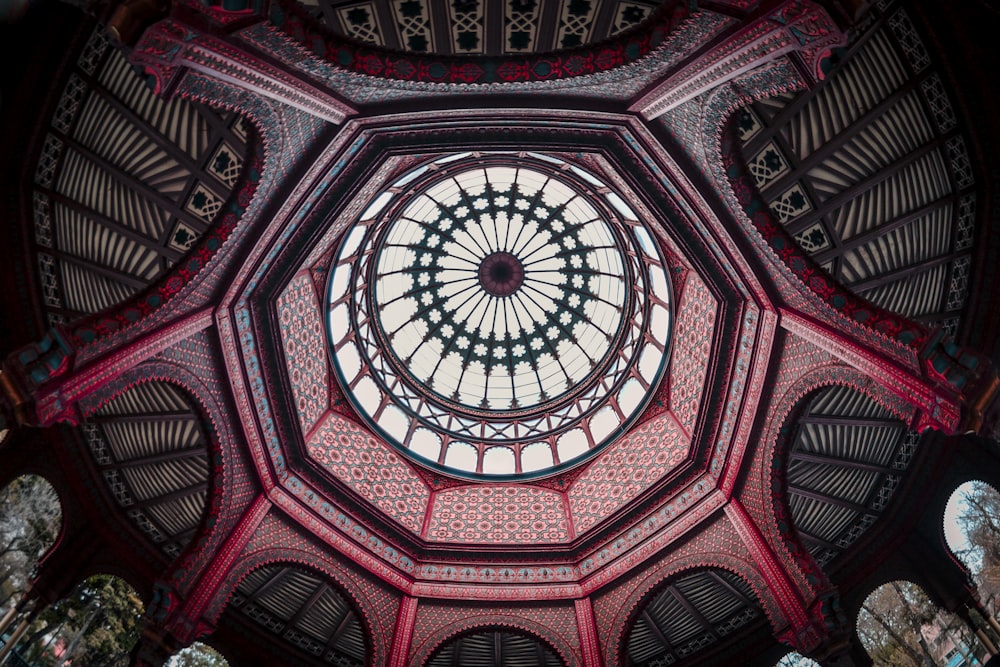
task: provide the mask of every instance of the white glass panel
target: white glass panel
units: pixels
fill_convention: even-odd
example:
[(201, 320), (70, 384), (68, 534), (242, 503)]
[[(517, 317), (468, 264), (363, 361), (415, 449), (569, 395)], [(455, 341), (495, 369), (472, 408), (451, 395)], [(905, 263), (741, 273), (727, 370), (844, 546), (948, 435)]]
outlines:
[(506, 447), (492, 447), (485, 451), (483, 459), (483, 473), (488, 474), (513, 474), (515, 471), (515, 459), (513, 451)]

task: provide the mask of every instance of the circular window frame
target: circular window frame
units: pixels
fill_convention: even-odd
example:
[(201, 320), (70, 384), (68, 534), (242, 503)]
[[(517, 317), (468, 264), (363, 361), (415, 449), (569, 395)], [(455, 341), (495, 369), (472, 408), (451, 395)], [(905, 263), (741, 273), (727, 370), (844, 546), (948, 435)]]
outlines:
[[(369, 199), (342, 235), (328, 271), (324, 319), (333, 372), (346, 397), (368, 428), (412, 461), (440, 473), (466, 480), (493, 482), (532, 479), (553, 476), (589, 460), (628, 430), (648, 407), (663, 380), (669, 361), (674, 324), (673, 287), (666, 257), (656, 236), (619, 193), (591, 167), (545, 153), (500, 151), (466, 152), (433, 157), (408, 168)], [(622, 269), (627, 303), (611, 349), (620, 349), (625, 335), (636, 338), (624, 357), (616, 353), (605, 354), (598, 369), (587, 373), (583, 382), (554, 398), (522, 410), (477, 410), (465, 405), (445, 404), (439, 415), (429, 418), (408, 408), (437, 394), (398, 367), (396, 354), (383, 352), (388, 347), (383, 337), (367, 352), (358, 350), (367, 343), (349, 342), (357, 357), (345, 372), (338, 355), (346, 342), (364, 328), (357, 318), (371, 306), (372, 280), (358, 281), (359, 276), (374, 276), (376, 237), (381, 238), (399, 214), (423, 192), (456, 174), (494, 166), (534, 169), (552, 177), (591, 205), (611, 232), (629, 269)], [(386, 383), (371, 358), (393, 358), (392, 381)], [(444, 420), (465, 429), (465, 435), (442, 429), (427, 421)], [(608, 386), (602, 373), (615, 368), (615, 380)], [(514, 461), (489, 459), (505, 449)], [(367, 394), (363, 397), (354, 391), (363, 385)], [(395, 425), (384, 416), (391, 409)], [(368, 302), (357, 303), (360, 291)], [(551, 428), (553, 414), (559, 424)], [(347, 329), (339, 319), (348, 318)], [(478, 434), (464, 437), (478, 427)], [(530, 461), (521, 455), (531, 451)]]

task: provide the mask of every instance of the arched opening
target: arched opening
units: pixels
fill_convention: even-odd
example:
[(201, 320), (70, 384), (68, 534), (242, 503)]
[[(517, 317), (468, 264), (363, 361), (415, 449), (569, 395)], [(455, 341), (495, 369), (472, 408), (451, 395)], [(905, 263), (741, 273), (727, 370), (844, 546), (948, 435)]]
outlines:
[(851, 47), (852, 55), (834, 68), (822, 83), (810, 89), (760, 100), (739, 111), (735, 122), (745, 166), (776, 221), (796, 240), (800, 248), (840, 283), (873, 304), (912, 319), (941, 326), (948, 334), (956, 334), (968, 294), (978, 202), (972, 157), (945, 72), (931, 49), (924, 46), (904, 2), (883, 2), (871, 7), (866, 29), (859, 32)]
[(480, 628), (460, 635), (448, 641), (435, 651), (427, 662), (425, 667), (450, 667), (455, 664), (467, 667), (564, 667), (564, 663), (558, 656), (555, 651), (542, 640), (527, 633), (505, 628), (484, 629)]
[(196, 641), (194, 644), (179, 651), (167, 661), (166, 667), (229, 667), (229, 663), (222, 654), (210, 646)]
[(650, 667), (669, 664), (711, 664), (714, 659), (707, 653), (722, 644), (733, 645), (731, 639), (745, 630), (765, 622), (765, 614), (750, 585), (736, 574), (720, 569), (705, 569), (673, 576), (656, 589), (639, 605), (637, 614), (625, 638), (626, 664), (630, 667)]
[(228, 603), (225, 614), (230, 621), (243, 626), (247, 634), (262, 636), (262, 642), (279, 656), (282, 663), (303, 664), (313, 658), (345, 667), (363, 667), (368, 664), (370, 653), (370, 640), (367, 636), (359, 613), (342, 589), (323, 574), (303, 567), (273, 563), (253, 570), (240, 582)]
[(988, 611), (995, 614), (1000, 598), (1000, 493), (990, 485), (980, 480), (972, 480), (957, 487), (948, 500), (943, 517), (944, 535), (949, 548), (968, 567), (978, 588), (981, 600)]
[(789, 652), (776, 663), (776, 667), (820, 667), (819, 663), (796, 652)]
[(936, 606), (918, 585), (907, 581), (892, 581), (879, 586), (864, 601), (858, 615), (856, 630), (862, 644), (876, 664), (909, 665), (920, 667), (926, 664), (949, 665), (956, 664), (974, 665), (983, 663), (985, 654), (967, 626), (957, 617)]
[(791, 423), (784, 482), (791, 521), (802, 543), (819, 565), (824, 566), (857, 541), (876, 521), (887, 507), (907, 468), (919, 441), (919, 434), (908, 431), (905, 422), (869, 396), (851, 387), (838, 385), (819, 390), (808, 399), (807, 408)]
[(209, 229), (239, 181), (248, 150), (249, 131), (242, 116), (178, 98), (166, 101), (156, 96), (118, 48), (113, 47), (104, 28), (98, 25), (75, 59), (67, 62), (65, 83), (54, 114), (39, 130), (43, 137), (37, 150), (31, 187), (30, 245), (37, 258), (37, 278), (47, 324), (62, 324), (117, 305), (157, 282), (179, 263)]
[(123, 579), (114, 575), (98, 574), (85, 579), (68, 595), (46, 609), (31, 615), (31, 621), (17, 634), (12, 653), (22, 662), (7, 664), (100, 666), (125, 667), (129, 664), (129, 655), (140, 634), (139, 622), (144, 610), (143, 602), (135, 589)]
[(123, 392), (91, 414), (80, 428), (100, 473), (112, 494), (134, 525), (171, 558), (176, 558), (196, 534), (204, 518), (209, 500), (212, 468), (209, 435), (194, 401), (185, 391), (170, 383), (152, 381), (142, 383)]
[(39, 475), (21, 475), (12, 481), (0, 491), (0, 615), (19, 600), (25, 590), (42, 556), (53, 546), (60, 532), (62, 521), (62, 510), (58, 495), (50, 483)]

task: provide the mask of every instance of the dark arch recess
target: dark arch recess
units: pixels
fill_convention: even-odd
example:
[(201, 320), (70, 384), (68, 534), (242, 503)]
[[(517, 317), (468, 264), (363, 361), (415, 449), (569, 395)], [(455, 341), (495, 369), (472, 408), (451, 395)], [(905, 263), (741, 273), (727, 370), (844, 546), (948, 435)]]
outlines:
[(267, 640), (285, 643), (308, 655), (346, 667), (363, 667), (371, 661), (371, 641), (360, 612), (349, 595), (327, 575), (307, 567), (286, 563), (270, 563), (250, 570), (242, 579), (227, 602), (226, 615), (268, 636)]
[(796, 558), (814, 561), (822, 567), (838, 556), (866, 532), (886, 507), (906, 470), (919, 441), (918, 433), (909, 431), (907, 423), (897, 414), (859, 386), (836, 383), (814, 389), (799, 399), (782, 426), (776, 439), (771, 484), (778, 526), (785, 533), (787, 546), (796, 550)]
[(751, 585), (735, 573), (719, 568), (699, 568), (672, 575), (648, 592), (638, 606), (623, 640), (621, 651), (623, 663), (631, 667), (645, 667), (660, 664), (676, 664), (722, 643), (745, 626), (766, 621), (766, 615)]
[(558, 656), (557, 651), (539, 637), (517, 629), (506, 627), (481, 628), (481, 627), (460, 634), (449, 639), (435, 650), (425, 663), (425, 667), (450, 667), (455, 664), (460, 664), (464, 667), (564, 667), (564, 663)]

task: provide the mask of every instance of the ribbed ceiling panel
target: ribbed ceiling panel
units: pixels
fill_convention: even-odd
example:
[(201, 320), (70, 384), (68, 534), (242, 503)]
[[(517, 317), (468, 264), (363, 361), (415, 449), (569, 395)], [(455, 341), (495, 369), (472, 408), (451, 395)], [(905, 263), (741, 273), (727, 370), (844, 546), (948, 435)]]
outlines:
[(498, 629), (478, 631), (457, 638), (448, 642), (432, 656), (430, 660), (426, 663), (427, 667), (451, 667), (458, 665), (465, 667), (562, 667), (563, 663), (547, 645), (535, 638)]
[(275, 565), (261, 568), (252, 572), (241, 582), (229, 603), (229, 611), (252, 620), (274, 635), (274, 640), (288, 643), (329, 663), (344, 667), (361, 667), (366, 664), (367, 650), (363, 630), (357, 616), (344, 596), (320, 574), (291, 566)]
[(976, 193), (972, 165), (943, 74), (939, 73), (905, 7), (899, 1), (872, 8), (866, 24), (843, 62), (814, 90), (762, 100), (741, 112), (738, 123), (748, 168), (775, 216), (816, 261), (847, 286), (883, 308), (956, 332), (966, 296), (976, 215)]
[(907, 431), (906, 425), (868, 397), (848, 387), (834, 387), (820, 391), (812, 400), (796, 427), (784, 472), (792, 521), (802, 540), (819, 562), (825, 563), (847, 548), (871, 526), (884, 509), (907, 467), (918, 436)]
[(185, 255), (210, 225), (238, 179), (246, 149), (246, 128), (240, 117), (177, 99), (167, 102), (157, 98), (98, 27), (71, 67), (33, 170), (34, 241), (44, 308), (52, 325), (113, 307), (159, 279)]
[(109, 402), (88, 419), (81, 428), (105, 480), (115, 498), (138, 527), (172, 557), (176, 557), (193, 536), (206, 511), (211, 471), (207, 438), (198, 416), (185, 395), (176, 388), (162, 382), (150, 382), (138, 385)]
[(742, 579), (728, 572), (717, 570), (706, 570), (673, 577), (641, 605), (639, 614), (626, 639), (629, 666), (649, 667), (689, 662), (696, 665), (702, 651), (753, 620), (763, 618), (763, 613), (750, 588)]

